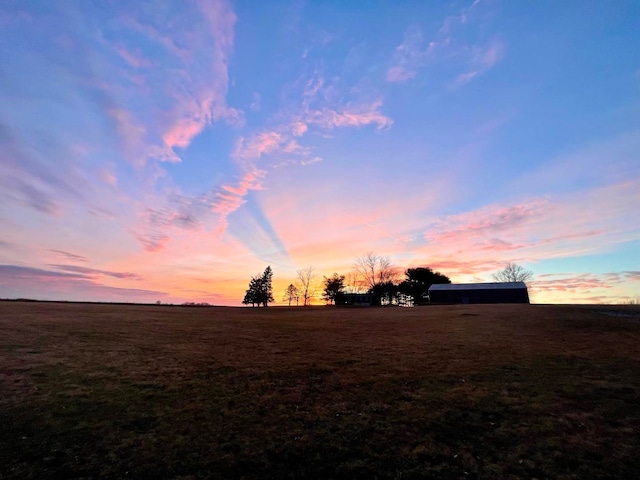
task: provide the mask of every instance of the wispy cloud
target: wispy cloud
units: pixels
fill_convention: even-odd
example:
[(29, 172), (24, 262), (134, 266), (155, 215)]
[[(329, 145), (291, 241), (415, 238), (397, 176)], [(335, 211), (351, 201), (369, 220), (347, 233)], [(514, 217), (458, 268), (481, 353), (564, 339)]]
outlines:
[(486, 46), (476, 46), (472, 48), (472, 54), (468, 64), (469, 71), (459, 74), (452, 83), (451, 87), (456, 88), (461, 87), (480, 75), (481, 75), (493, 67), (504, 57), (506, 50), (504, 43), (495, 39), (493, 42)]
[(419, 69), (426, 65), (430, 59), (432, 59), (437, 49), (448, 44), (449, 40), (445, 38), (426, 42), (421, 28), (416, 25), (412, 25), (405, 31), (403, 42), (396, 47), (393, 58), (393, 65), (389, 67), (386, 73), (386, 81), (396, 83), (403, 83), (415, 78)]
[(85, 256), (79, 255), (65, 251), (52, 249), (50, 251), (59, 255), (71, 261), (87, 262), (88, 260)]
[(266, 171), (255, 168), (245, 172), (237, 182), (220, 185), (203, 194), (196, 196), (191, 196), (175, 193), (170, 195), (163, 208), (153, 208), (147, 207), (142, 214), (141, 225), (133, 234), (147, 252), (157, 252), (165, 248), (171, 239), (172, 233), (178, 230), (198, 230), (211, 229), (218, 234), (223, 234), (228, 224), (228, 216), (244, 204), (246, 195), (253, 190), (261, 190)]
[[(164, 300), (169, 297), (165, 292), (154, 290), (107, 286), (97, 281), (95, 277), (84, 273), (75, 273), (61, 272), (16, 265), (0, 265), (0, 298), (13, 298), (26, 297), (42, 300), (97, 301), (121, 301), (125, 300), (154, 302), (159, 299)], [(30, 292), (26, 296), (24, 292)]]
[(289, 141), (289, 137), (284, 133), (272, 130), (260, 132), (248, 138), (239, 137), (236, 143), (235, 149), (232, 155), (235, 158), (241, 160), (249, 160), (258, 159), (263, 156), (279, 150), (285, 142)]
[(309, 124), (314, 124), (329, 130), (338, 127), (358, 127), (372, 124), (377, 126), (377, 130), (390, 128), (393, 123), (391, 119), (380, 112), (383, 101), (379, 100), (370, 104), (360, 105), (347, 105), (339, 111), (329, 108), (324, 108), (320, 110), (312, 110), (307, 113), (306, 119)]
[(146, 230), (143, 232), (133, 232), (134, 237), (139, 241), (145, 251), (150, 252), (156, 252), (164, 249), (170, 240), (170, 237), (152, 225), (150, 230)]
[(57, 278), (86, 279), (86, 275), (75, 273), (58, 272), (35, 268), (16, 265), (0, 265), (0, 277), (18, 279), (29, 279), (36, 278), (40, 279)]
[[(85, 178), (79, 173), (77, 168), (69, 158), (73, 158), (65, 148), (52, 142), (48, 143), (48, 135), (43, 131), (40, 141), (48, 145), (51, 150), (46, 152), (34, 145), (28, 145), (13, 129), (2, 123), (4, 119), (0, 118), (0, 156), (3, 160), (0, 164), (0, 186), (4, 194), (21, 203), (29, 206), (40, 212), (55, 216), (61, 213), (61, 202), (65, 200), (83, 200), (85, 196), (80, 187), (89, 185)], [(63, 156), (59, 165), (53, 166), (48, 160), (49, 154), (57, 154)]]
[(144, 68), (149, 68), (154, 66), (154, 62), (147, 58), (143, 56), (139, 49), (128, 49), (125, 45), (121, 44), (113, 44), (114, 49), (123, 60), (130, 66), (137, 69)]
[[(487, 207), (478, 211), (466, 212), (435, 221), (425, 234), (426, 240), (431, 243), (445, 244), (454, 240), (458, 240), (463, 236), (470, 238), (477, 238), (487, 235), (495, 235), (505, 231), (512, 231), (533, 218), (538, 217), (544, 212), (543, 202), (535, 201), (527, 204), (517, 205), (506, 207)], [(504, 246), (506, 242), (492, 238), (492, 242), (500, 247)]]
[(262, 180), (267, 172), (256, 169), (245, 174), (238, 184), (234, 185), (224, 185), (219, 191), (215, 192), (213, 202), (213, 210), (218, 216), (218, 231), (221, 232), (225, 230), (228, 224), (228, 215), (238, 209), (244, 202), (244, 197), (252, 190), (260, 190), (262, 187)]
[[(226, 0), (216, 0), (209, 2), (196, 2), (181, 5), (172, 11), (173, 21), (168, 23), (162, 19), (163, 8), (158, 13), (139, 5), (126, 11), (117, 11), (121, 21), (101, 33), (102, 42), (113, 49), (124, 62), (123, 68), (112, 68), (101, 86), (114, 100), (106, 113), (112, 116), (117, 130), (128, 149), (130, 160), (139, 166), (150, 160), (181, 162), (180, 150), (188, 148), (194, 138), (211, 125), (221, 120), (234, 125), (244, 122), (243, 111), (227, 106), (226, 97), (229, 83), (228, 66), (233, 47), (236, 17)], [(136, 46), (141, 41), (158, 45), (162, 48), (147, 49), (144, 57)], [(122, 82), (133, 80), (137, 91), (135, 96), (122, 88)], [(106, 40), (116, 35), (121, 39), (117, 43)], [(129, 109), (129, 104), (138, 107)]]
[(630, 271), (620, 272), (592, 273), (559, 273), (538, 275), (531, 283), (532, 288), (538, 292), (544, 292), (551, 295), (557, 292), (565, 294), (569, 293), (577, 296), (578, 301), (582, 298), (588, 301), (594, 301), (594, 293), (599, 297), (598, 303), (607, 303), (624, 301), (624, 296), (619, 293), (612, 295), (604, 292), (621, 291), (620, 286), (626, 286), (628, 291), (633, 292), (640, 288), (640, 272)]
[[(638, 240), (638, 235), (631, 226), (640, 221), (639, 215), (628, 202), (639, 195), (634, 192), (639, 186), (637, 181), (619, 184), (556, 196), (547, 196), (512, 205), (492, 205), (453, 215), (444, 216), (433, 221), (424, 231), (425, 244), (416, 246), (416, 250), (424, 253), (433, 259), (433, 265), (453, 276), (488, 275), (506, 261), (514, 261), (531, 265), (543, 260), (598, 254), (606, 250), (614, 243)], [(590, 205), (590, 209), (584, 209), (581, 205)], [(547, 284), (539, 284), (540, 289)]]
[(393, 120), (382, 112), (383, 101), (379, 98), (372, 101), (366, 101), (362, 99), (351, 99), (345, 94), (337, 95), (344, 87), (339, 87), (337, 80), (327, 83), (321, 73), (317, 71), (309, 77), (299, 80), (290, 95), (297, 104), (278, 113), (277, 118), (287, 118), (273, 128), (260, 130), (237, 138), (232, 156), (240, 165), (260, 165), (260, 160), (269, 158), (272, 168), (295, 165), (309, 165), (322, 159), (313, 153), (313, 148), (302, 144), (300, 139), (313, 132), (325, 132), (338, 128), (357, 128), (373, 125), (378, 130), (386, 130), (392, 126)]
[(116, 272), (105, 270), (96, 269), (74, 265), (62, 264), (50, 264), (49, 266), (58, 270), (83, 274), (87, 275), (87, 278), (93, 278), (96, 276), (107, 276), (115, 278), (126, 279), (142, 280), (142, 276), (129, 272)]
[(406, 83), (416, 78), (420, 72), (428, 67), (433, 77), (439, 66), (448, 67), (442, 71), (449, 72), (450, 65), (455, 65), (458, 70), (463, 70), (452, 79), (447, 82), (450, 88), (459, 88), (486, 72), (497, 64), (504, 56), (506, 49), (505, 43), (495, 39), (488, 43), (470, 43), (464, 40), (465, 32), (477, 28), (479, 24), (481, 2), (475, 1), (470, 5), (462, 9), (459, 13), (445, 17), (439, 30), (432, 34), (432, 39), (427, 40), (421, 26), (414, 24), (406, 29), (402, 43), (397, 46), (393, 54), (391, 65), (386, 72), (386, 81), (393, 83)]

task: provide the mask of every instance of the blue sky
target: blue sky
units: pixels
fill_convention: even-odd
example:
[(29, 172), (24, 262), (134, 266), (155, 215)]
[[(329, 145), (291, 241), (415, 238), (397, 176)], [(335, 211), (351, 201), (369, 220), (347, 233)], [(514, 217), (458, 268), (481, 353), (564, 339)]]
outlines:
[(249, 277), (272, 265), (277, 301), (298, 270), (312, 265), (319, 276), (350, 272), (356, 258), (370, 252), (389, 256), (399, 269), (427, 265), (446, 274), (455, 282), (486, 281), (509, 260), (534, 271), (533, 301), (567, 303), (620, 303), (640, 297), (640, 4), (636, 2), (509, 2), (493, 0), (458, 2), (200, 2), (3, 2), (0, 12), (0, 297), (80, 300), (197, 301), (233, 305), (241, 302)]

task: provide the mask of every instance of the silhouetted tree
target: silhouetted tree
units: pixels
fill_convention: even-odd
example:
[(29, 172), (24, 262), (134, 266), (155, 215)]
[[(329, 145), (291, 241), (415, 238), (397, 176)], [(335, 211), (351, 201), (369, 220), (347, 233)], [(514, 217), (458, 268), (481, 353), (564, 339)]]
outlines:
[(389, 256), (384, 256), (374, 255), (371, 251), (362, 257), (357, 258), (354, 264), (354, 268), (358, 275), (362, 279), (369, 289), (373, 288), (378, 284), (386, 283), (395, 280), (397, 273), (397, 269), (391, 263)]
[(345, 276), (334, 273), (332, 277), (327, 277), (325, 276), (323, 281), (324, 287), (323, 297), (327, 303), (331, 304), (335, 304), (336, 298), (343, 292), (344, 288)]
[(397, 277), (397, 268), (393, 266), (389, 257), (376, 255), (370, 252), (365, 255), (356, 259), (354, 263), (354, 270), (359, 280), (359, 283), (364, 285), (368, 293), (372, 295), (372, 305), (381, 305), (383, 298), (388, 297), (390, 303), (395, 298), (395, 294), (391, 291)]
[(283, 301), (288, 301), (288, 305), (291, 306), (292, 301), (295, 301), (297, 306), (298, 305), (299, 297), (300, 295), (298, 289), (294, 284), (290, 284), (285, 291), (284, 298), (283, 296)]
[(252, 306), (260, 305), (267, 307), (269, 302), (273, 302), (274, 301), (272, 293), (272, 281), (273, 271), (269, 265), (265, 270), (262, 275), (252, 277), (244, 298), (242, 304), (252, 304)]
[(304, 306), (310, 305), (310, 301), (315, 294), (312, 283), (316, 275), (315, 274), (314, 267), (310, 266), (303, 269), (297, 270), (297, 275), (300, 285), (298, 289), (302, 297)]
[(492, 275), (494, 279), (498, 282), (522, 282), (527, 283), (533, 278), (534, 274), (532, 271), (524, 269), (524, 268), (514, 263), (509, 262), (502, 271), (497, 272)]
[(350, 293), (363, 293), (367, 290), (362, 285), (363, 282), (358, 273), (354, 267), (354, 271), (348, 273), (345, 277), (345, 289)]
[(410, 296), (413, 300), (414, 305), (422, 304), (427, 302), (429, 288), (434, 284), (450, 284), (451, 282), (447, 276), (438, 272), (434, 272), (431, 268), (425, 267), (419, 267), (415, 268), (410, 268), (405, 271), (405, 280), (400, 283), (398, 287), (399, 291), (404, 294)]
[(257, 276), (251, 278), (248, 289), (246, 291), (245, 296), (242, 303), (247, 305), (251, 303), (254, 308), (257, 304), (259, 307), (260, 303), (259, 294), (261, 277)]
[(272, 284), (273, 272), (270, 266), (268, 266), (263, 273), (260, 284), (261, 284), (260, 299), (264, 307), (267, 307), (269, 302), (274, 302)]
[(372, 305), (390, 305), (398, 303), (398, 287), (393, 281), (385, 281), (387, 282), (378, 283), (369, 289), (368, 293), (372, 295)]

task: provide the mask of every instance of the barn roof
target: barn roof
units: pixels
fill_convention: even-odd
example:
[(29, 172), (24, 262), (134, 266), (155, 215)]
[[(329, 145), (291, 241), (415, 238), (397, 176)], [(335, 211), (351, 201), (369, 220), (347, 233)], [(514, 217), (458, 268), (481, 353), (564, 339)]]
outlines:
[(429, 291), (434, 290), (445, 290), (449, 291), (454, 290), (492, 290), (515, 289), (525, 289), (527, 288), (524, 282), (492, 282), (490, 283), (478, 283), (456, 284), (433, 284), (429, 289)]

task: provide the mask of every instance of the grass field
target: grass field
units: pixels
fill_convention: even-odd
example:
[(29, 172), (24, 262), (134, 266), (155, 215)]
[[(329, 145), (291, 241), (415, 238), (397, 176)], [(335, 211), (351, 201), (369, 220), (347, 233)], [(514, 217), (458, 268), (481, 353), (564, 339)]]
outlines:
[(97, 478), (274, 478), (415, 479), (532, 478), (545, 479), (636, 478), (640, 469), (640, 311), (639, 307), (504, 305), (435, 306), (414, 308), (211, 308), (0, 302), (0, 479)]

